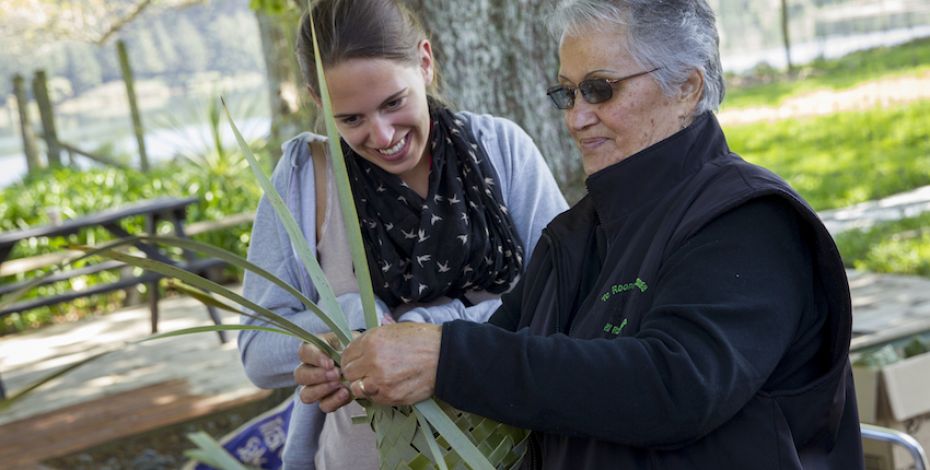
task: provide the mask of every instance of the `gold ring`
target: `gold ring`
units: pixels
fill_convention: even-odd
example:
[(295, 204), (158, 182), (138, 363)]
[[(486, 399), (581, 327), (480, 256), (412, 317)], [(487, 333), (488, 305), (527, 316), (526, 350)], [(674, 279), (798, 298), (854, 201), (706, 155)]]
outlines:
[(368, 396), (368, 395), (365, 389), (363, 379), (359, 379), (358, 381), (358, 385), (359, 389), (364, 396)]

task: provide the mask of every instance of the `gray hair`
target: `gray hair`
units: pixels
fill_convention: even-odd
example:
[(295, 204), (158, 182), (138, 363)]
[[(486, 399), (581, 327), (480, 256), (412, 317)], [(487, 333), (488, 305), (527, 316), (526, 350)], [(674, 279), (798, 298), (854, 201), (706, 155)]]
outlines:
[(561, 41), (566, 36), (574, 36), (586, 33), (610, 31), (619, 26), (626, 32), (629, 51), (635, 61), (646, 69), (661, 68), (653, 73), (653, 77), (667, 96), (674, 96), (678, 87), (685, 82), (693, 70), (700, 70), (704, 77), (704, 90), (695, 110), (695, 115), (708, 111), (715, 111), (723, 99), (725, 91), (719, 53), (719, 42), (714, 13), (705, 0), (562, 0), (549, 22), (550, 31)]

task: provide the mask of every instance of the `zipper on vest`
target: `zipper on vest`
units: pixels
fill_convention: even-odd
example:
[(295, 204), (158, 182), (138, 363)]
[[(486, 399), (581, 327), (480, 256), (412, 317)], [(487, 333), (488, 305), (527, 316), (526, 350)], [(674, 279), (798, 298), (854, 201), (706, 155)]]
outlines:
[(545, 227), (541, 233), (541, 238), (545, 240), (549, 245), (550, 249), (549, 251), (556, 280), (555, 285), (555, 312), (556, 316), (555, 320), (555, 333), (567, 334), (567, 330), (562, 327), (563, 322), (562, 315), (562, 289), (559, 287), (563, 285), (560, 273), (561, 272), (560, 265), (559, 246), (555, 240), (555, 236)]

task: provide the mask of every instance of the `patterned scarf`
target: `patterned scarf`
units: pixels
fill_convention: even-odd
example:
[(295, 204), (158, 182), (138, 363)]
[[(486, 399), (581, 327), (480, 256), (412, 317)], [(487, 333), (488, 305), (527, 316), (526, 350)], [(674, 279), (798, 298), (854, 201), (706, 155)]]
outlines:
[(467, 305), (471, 305), (463, 296), (468, 290), (481, 290), (496, 293), (505, 292), (521, 271), (524, 249), (502, 198), (495, 172), (484, 151), (464, 125), (449, 109), (430, 101), (431, 130), (430, 143), (432, 158), (427, 199), (422, 198), (396, 175), (387, 172), (358, 155), (343, 142), (350, 182), (358, 212), (375, 293), (391, 307), (410, 302), (427, 302), (442, 296), (461, 299)]

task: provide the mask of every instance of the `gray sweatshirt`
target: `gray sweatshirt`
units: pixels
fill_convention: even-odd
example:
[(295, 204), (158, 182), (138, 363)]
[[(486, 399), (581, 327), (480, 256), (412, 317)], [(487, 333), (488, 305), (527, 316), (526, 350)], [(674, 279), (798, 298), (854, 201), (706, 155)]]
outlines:
[[(504, 200), (527, 254), (526, 265), (543, 228), (555, 215), (567, 209), (567, 205), (541, 155), (529, 136), (517, 125), (504, 118), (461, 112), (457, 116), (464, 120), (485, 150), (496, 172)], [(283, 144), (283, 155), (272, 176), (272, 181), (298, 222), (310, 247), (315, 250), (316, 227), (314, 173), (307, 143), (325, 137), (304, 133)], [(316, 291), (268, 200), (262, 197), (254, 223), (248, 259), (282, 279), (312, 299), (317, 300)], [(300, 364), (296, 354), (301, 341), (288, 336), (264, 332), (244, 331), (239, 334), (238, 345), (247, 376), (258, 386), (264, 388), (281, 388), (295, 385), (292, 372)], [(287, 434), (284, 456), (285, 466), (290, 469), (314, 468), (314, 455), (317, 449), (317, 440), (324, 418), (317, 405), (305, 405), (297, 399)], [(329, 331), (325, 324), (296, 299), (262, 277), (246, 272), (244, 279), (244, 296), (256, 303), (270, 309), (309, 331), (316, 333)], [(392, 312), (398, 321), (441, 323), (456, 319), (485, 322), (501, 303), (496, 296), (467, 308), (460, 300), (444, 298), (426, 305), (404, 306), (404, 313)], [(366, 327), (358, 293), (347, 293), (338, 297), (338, 303), (347, 316), (352, 330)], [(378, 300), (379, 318), (388, 312), (386, 305)], [(242, 317), (245, 324), (256, 322), (246, 317)]]

